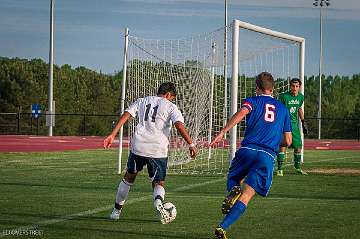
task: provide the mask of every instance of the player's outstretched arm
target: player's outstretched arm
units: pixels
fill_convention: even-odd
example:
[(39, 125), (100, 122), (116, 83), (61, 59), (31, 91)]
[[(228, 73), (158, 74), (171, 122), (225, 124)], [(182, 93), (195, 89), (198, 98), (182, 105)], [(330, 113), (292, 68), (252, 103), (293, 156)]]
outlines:
[(225, 127), (219, 132), (219, 134), (214, 137), (209, 146), (211, 147), (216, 143), (222, 140), (224, 136), (224, 134), (237, 124), (241, 122), (244, 118), (250, 111), (246, 108), (244, 106), (241, 110), (234, 114), (231, 118), (227, 123)]
[(190, 155), (192, 158), (196, 157), (197, 151), (195, 145), (192, 140), (183, 123), (179, 121), (176, 121), (174, 125), (180, 134), (189, 145), (189, 149)]
[(105, 149), (110, 148), (110, 147), (114, 140), (117, 134), (121, 128), (127, 121), (130, 118), (131, 114), (127, 112), (126, 112), (122, 115), (121, 115), (117, 124), (109, 136), (106, 137), (103, 142), (103, 145)]

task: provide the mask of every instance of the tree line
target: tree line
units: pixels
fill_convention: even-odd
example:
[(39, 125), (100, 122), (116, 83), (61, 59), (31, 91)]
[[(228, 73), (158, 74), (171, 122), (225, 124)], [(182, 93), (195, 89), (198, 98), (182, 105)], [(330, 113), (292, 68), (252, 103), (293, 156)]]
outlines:
[[(323, 138), (342, 138), (359, 139), (360, 135), (360, 74), (355, 74), (351, 77), (345, 76), (323, 76), (322, 90), (321, 111)], [(307, 118), (310, 125), (311, 132), (310, 137), (317, 137), (318, 122), (315, 118), (318, 116), (319, 88), (319, 76), (305, 77), (305, 118)]]
[[(69, 65), (66, 64), (60, 67), (54, 64), (53, 91), (53, 97), (55, 101), (55, 106), (56, 114), (65, 114), (69, 113), (86, 114), (119, 114), (119, 101), (121, 82), (120, 73), (113, 75), (99, 73), (81, 66), (74, 69)], [(48, 64), (40, 59), (35, 59), (29, 60), (16, 58), (12, 59), (0, 57), (0, 112), (30, 112), (31, 104), (36, 103), (41, 104), (44, 114), (47, 108), (48, 80)], [(54, 127), (54, 134), (61, 135), (77, 135), (82, 133), (84, 125), (83, 117), (74, 115), (72, 116), (60, 116), (56, 115), (56, 127)], [(93, 135), (104, 134), (109, 131), (109, 126), (111, 121), (105, 124), (104, 120), (110, 121), (103, 117), (88, 117), (86, 121), (87, 133)], [(0, 125), (6, 125), (4, 121), (15, 119), (3, 116), (0, 120)], [(25, 127), (29, 124), (28, 120), (22, 117), (22, 126)], [(45, 125), (45, 117), (41, 117), (41, 125)], [(46, 131), (46, 127), (43, 127), (42, 131)]]
[[(88, 135), (103, 135), (108, 133), (112, 122), (119, 113), (122, 72), (118, 72), (114, 74), (104, 74), (82, 67), (73, 68), (66, 64), (62, 66), (54, 65), (54, 99), (56, 103), (56, 114), (63, 114), (73, 113), (87, 115), (104, 115), (97, 117), (88, 116), (85, 123), (83, 117), (56, 116), (55, 134), (62, 135), (77, 135), (84, 131), (84, 126)], [(0, 113), (11, 112), (18, 112), (29, 113), (31, 103), (39, 103), (44, 113), (47, 107), (48, 79), (48, 64), (40, 59), (25, 59), (0, 57)], [(352, 76), (323, 76), (322, 107), (323, 129), (329, 138), (354, 138), (359, 127), (360, 117), (360, 73)], [(318, 76), (305, 77), (305, 117), (309, 121), (311, 132), (310, 137), (315, 137), (317, 132), (317, 123), (319, 80)], [(8, 121), (12, 119), (0, 116), (0, 128)]]

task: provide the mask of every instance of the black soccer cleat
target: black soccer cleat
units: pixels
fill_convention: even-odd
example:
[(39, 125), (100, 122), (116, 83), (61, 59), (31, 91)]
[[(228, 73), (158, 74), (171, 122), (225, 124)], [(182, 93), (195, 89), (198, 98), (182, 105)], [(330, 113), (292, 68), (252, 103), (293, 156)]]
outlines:
[(231, 211), (230, 210), (236, 202), (240, 196), (241, 194), (241, 190), (240, 186), (234, 186), (229, 193), (228, 196), (226, 196), (222, 204), (222, 209), (221, 209), (223, 214), (227, 214)]
[(218, 239), (228, 239), (228, 237), (226, 235), (226, 231), (222, 228), (219, 226), (215, 228), (215, 237)]

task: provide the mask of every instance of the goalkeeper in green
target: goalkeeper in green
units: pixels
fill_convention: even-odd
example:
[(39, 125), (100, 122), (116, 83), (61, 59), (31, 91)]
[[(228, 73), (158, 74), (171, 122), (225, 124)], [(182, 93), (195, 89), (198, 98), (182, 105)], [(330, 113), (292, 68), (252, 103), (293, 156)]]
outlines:
[[(280, 94), (279, 101), (283, 103), (288, 109), (290, 113), (292, 132), (292, 144), (291, 146), (294, 150), (294, 165), (296, 172), (303, 175), (307, 175), (307, 173), (301, 169), (302, 145), (303, 147), (301, 135), (299, 127), (299, 123), (298, 119), (300, 118), (302, 125), (303, 134), (306, 135), (308, 132), (307, 126), (304, 120), (304, 113), (301, 107), (302, 107), (304, 100), (304, 95), (299, 92), (302, 83), (300, 79), (294, 77), (290, 82), (290, 91)], [(283, 176), (283, 170), (282, 168), (285, 157), (286, 147), (281, 147), (277, 157), (277, 164), (278, 168), (277, 172), (277, 176)]]

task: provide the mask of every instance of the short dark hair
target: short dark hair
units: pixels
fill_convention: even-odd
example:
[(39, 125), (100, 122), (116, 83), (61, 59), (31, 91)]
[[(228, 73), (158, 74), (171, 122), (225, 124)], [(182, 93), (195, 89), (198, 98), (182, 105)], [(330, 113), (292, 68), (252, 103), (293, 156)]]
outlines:
[(159, 87), (157, 93), (157, 95), (164, 95), (169, 92), (173, 95), (176, 96), (176, 89), (175, 85), (171, 82), (164, 82), (166, 83), (162, 83)]
[(274, 87), (275, 83), (273, 77), (270, 73), (266, 72), (263, 72), (258, 75), (257, 74), (256, 81), (256, 86), (261, 90), (272, 90)]
[(290, 81), (290, 86), (293, 82), (294, 83), (298, 82), (301, 87), (302, 83), (300, 79), (298, 78), (292, 78)]

